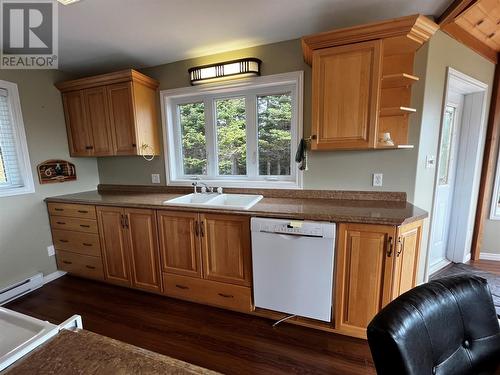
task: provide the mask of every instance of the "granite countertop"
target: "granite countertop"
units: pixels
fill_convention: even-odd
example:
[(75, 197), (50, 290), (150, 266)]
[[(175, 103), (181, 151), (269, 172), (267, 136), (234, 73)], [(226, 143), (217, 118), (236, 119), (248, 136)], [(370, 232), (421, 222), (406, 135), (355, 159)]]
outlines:
[(62, 330), (59, 334), (7, 368), (2, 374), (9, 375), (46, 374), (62, 375), (86, 374), (107, 374), (134, 375), (138, 374), (161, 375), (167, 374), (172, 375), (217, 375), (218, 373), (181, 361), (103, 336), (84, 330)]
[(176, 193), (128, 192), (112, 191), (102, 192), (92, 191), (46, 198), (46, 202), (76, 203), (141, 208), (162, 209), (166, 210), (200, 212), (228, 213), (262, 217), (325, 221), (393, 225), (399, 225), (406, 224), (426, 218), (427, 212), (405, 201), (391, 200), (380, 200), (309, 198), (299, 197), (289, 198), (266, 197), (248, 210), (235, 210), (213, 209), (193, 207), (167, 206), (162, 202), (183, 195)]

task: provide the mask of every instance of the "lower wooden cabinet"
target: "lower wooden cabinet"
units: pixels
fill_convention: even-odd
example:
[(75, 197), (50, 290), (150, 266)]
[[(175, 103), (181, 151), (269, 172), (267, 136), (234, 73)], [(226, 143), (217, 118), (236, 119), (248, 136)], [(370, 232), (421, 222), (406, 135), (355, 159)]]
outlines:
[(252, 281), (251, 274), (251, 266), (250, 225), (249, 218), (245, 216), (231, 215), (207, 214), (200, 214), (201, 229), (200, 231), (202, 247), (203, 267), (204, 278), (211, 280), (246, 286), (251, 286)]
[(215, 306), (243, 312), (248, 312), (252, 311), (252, 295), (251, 288), (231, 284), (212, 281), (196, 278), (171, 274), (163, 274), (164, 293), (173, 297), (184, 299), (195, 302), (207, 304)]
[(100, 257), (88, 256), (65, 251), (57, 251), (56, 256), (58, 268), (69, 273), (83, 277), (100, 280), (104, 280), (104, 275), (102, 261)]
[(335, 328), (338, 332), (357, 337), (366, 338), (366, 327), (371, 320), (385, 305), (405, 291), (415, 286), (418, 266), (418, 250), (420, 242), (422, 222), (419, 222), (401, 227), (378, 225), (354, 224), (339, 224), (336, 267), (335, 306)]
[(155, 211), (146, 209), (136, 209), (109, 207), (97, 207), (98, 218), (104, 266), (104, 272), (106, 280), (113, 283), (153, 291), (161, 291), (161, 283), (158, 259), (159, 260)]
[(200, 233), (198, 213), (184, 212), (158, 211), (157, 214), (158, 220), (159, 236), (161, 259), (161, 268), (163, 272), (195, 277), (202, 277), (201, 258), (201, 245), (199, 237)]
[[(186, 213), (184, 212), (158, 211), (158, 221), (160, 242), (161, 266), (163, 273), (164, 293), (170, 296), (196, 301), (201, 301), (218, 306), (226, 306), (241, 311), (248, 311), (251, 304), (251, 264), (250, 225), (249, 218), (241, 215)], [(179, 286), (176, 280), (184, 280), (182, 285), (189, 284), (186, 288)]]
[[(280, 313), (254, 310), (252, 302), (252, 286), (250, 218), (245, 215), (142, 209), (57, 203), (49, 203), (49, 209), (53, 240), (56, 251), (58, 268), (76, 275), (167, 295), (172, 297), (277, 319), (282, 317)], [(380, 309), (392, 300), (416, 285), (422, 228), (422, 220), (401, 226), (343, 223), (338, 224), (334, 289), (334, 321), (331, 325), (308, 319), (294, 318), (291, 323), (366, 339), (366, 326)]]

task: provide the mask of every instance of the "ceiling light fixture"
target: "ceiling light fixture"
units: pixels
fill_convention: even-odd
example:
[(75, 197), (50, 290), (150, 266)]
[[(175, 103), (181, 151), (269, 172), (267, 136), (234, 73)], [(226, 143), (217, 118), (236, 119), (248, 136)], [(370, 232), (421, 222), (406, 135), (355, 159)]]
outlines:
[(68, 5), (81, 1), (79, 0), (56, 0), (59, 2), (64, 5)]
[(243, 58), (241, 59), (218, 63), (195, 67), (189, 69), (188, 71), (190, 76), (191, 84), (196, 85), (204, 83), (210, 83), (224, 80), (240, 78), (252, 76), (259, 76), (260, 72), (261, 60), (256, 58)]

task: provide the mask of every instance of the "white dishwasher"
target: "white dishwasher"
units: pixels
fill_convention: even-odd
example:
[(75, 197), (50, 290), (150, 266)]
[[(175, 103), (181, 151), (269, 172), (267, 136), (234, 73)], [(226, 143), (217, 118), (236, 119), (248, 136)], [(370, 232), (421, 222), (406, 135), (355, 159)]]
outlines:
[(335, 224), (326, 222), (298, 221), (279, 219), (251, 218), (254, 301), (256, 307), (329, 322), (331, 322), (335, 240)]

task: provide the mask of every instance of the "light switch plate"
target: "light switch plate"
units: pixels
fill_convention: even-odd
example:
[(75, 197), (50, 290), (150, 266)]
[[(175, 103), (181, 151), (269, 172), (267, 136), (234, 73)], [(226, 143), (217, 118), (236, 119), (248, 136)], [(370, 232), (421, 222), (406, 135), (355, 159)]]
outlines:
[(375, 187), (382, 187), (383, 185), (383, 174), (381, 173), (374, 173), (373, 176), (373, 180), (372, 185)]
[(152, 174), (151, 177), (152, 183), (157, 184), (161, 183), (160, 182), (160, 174)]
[(55, 254), (55, 249), (53, 245), (51, 245), (47, 247), (47, 252), (49, 257), (52, 256), (56, 255)]

